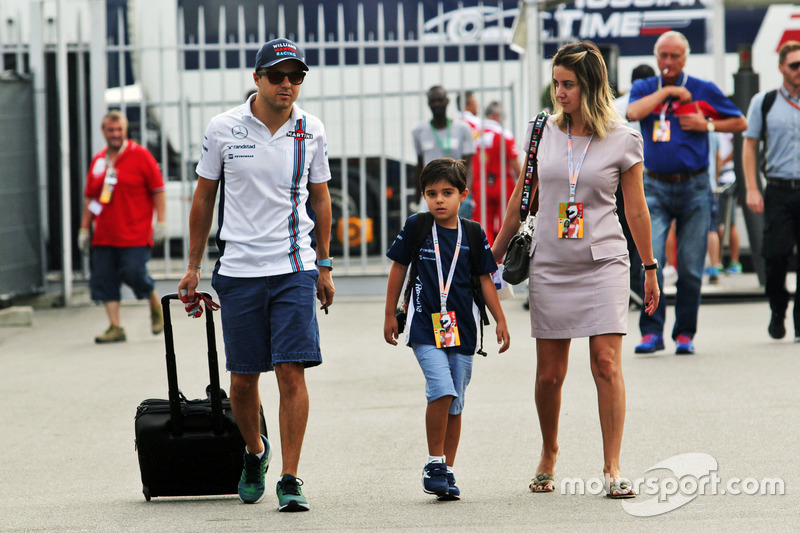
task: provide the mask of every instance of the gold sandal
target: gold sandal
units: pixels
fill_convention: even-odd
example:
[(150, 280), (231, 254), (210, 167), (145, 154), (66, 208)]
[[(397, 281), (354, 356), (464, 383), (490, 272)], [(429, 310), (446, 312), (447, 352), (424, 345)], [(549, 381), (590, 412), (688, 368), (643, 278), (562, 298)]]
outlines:
[(535, 475), (529, 486), (530, 490), (535, 493), (545, 493), (554, 492), (554, 477), (552, 473), (540, 472)]

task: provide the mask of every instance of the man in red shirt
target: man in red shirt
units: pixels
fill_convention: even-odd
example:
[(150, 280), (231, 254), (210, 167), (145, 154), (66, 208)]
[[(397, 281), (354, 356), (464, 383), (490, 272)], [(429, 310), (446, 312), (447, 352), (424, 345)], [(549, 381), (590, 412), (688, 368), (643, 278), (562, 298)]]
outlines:
[[(151, 328), (153, 335), (163, 332), (163, 319), (159, 298), (155, 290), (155, 283), (148, 273), (146, 264), (150, 257), (150, 251), (154, 243), (163, 243), (166, 237), (166, 203), (163, 178), (155, 160), (147, 149), (127, 138), (127, 118), (118, 111), (112, 110), (103, 117), (102, 130), (108, 146), (96, 154), (91, 163), (84, 192), (85, 200), (77, 244), (83, 253), (91, 253), (91, 298), (104, 303), (110, 324), (106, 331), (94, 339), (98, 343), (122, 342), (127, 339), (120, 320), (120, 287), (123, 282), (131, 287), (137, 299), (149, 298), (151, 313)], [(153, 211), (158, 220), (153, 228)], [(90, 240), (90, 227), (94, 221), (93, 233)]]
[[(487, 106), (483, 126), (483, 134), (478, 137), (476, 145), (476, 152), (473, 158), (473, 176), (471, 192), (475, 202), (475, 208), (472, 218), (483, 226), (490, 245), (501, 228), (506, 204), (512, 193), (521, 169), (515, 140), (511, 132), (503, 129), (501, 122), (502, 116), (500, 102), (493, 101)], [(485, 218), (483, 209), (485, 199)], [(502, 188), (505, 180), (505, 192)]]
[[(458, 118), (468, 124), (472, 133), (476, 148), (481, 129), (481, 119), (477, 116), (479, 112), (479, 106), (474, 91), (468, 90), (457, 95), (456, 102), (459, 113)], [(472, 219), (474, 210), (475, 203), (472, 194), (473, 169), (468, 169), (467, 186), (469, 193), (467, 199), (462, 202), (459, 211), (459, 216), (468, 219)]]

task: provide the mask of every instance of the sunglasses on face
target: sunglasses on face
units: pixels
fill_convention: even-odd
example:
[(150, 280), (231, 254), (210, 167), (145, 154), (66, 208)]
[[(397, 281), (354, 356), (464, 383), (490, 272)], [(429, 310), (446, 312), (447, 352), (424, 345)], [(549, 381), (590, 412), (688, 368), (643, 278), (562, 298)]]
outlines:
[(268, 70), (264, 71), (259, 71), (259, 76), (266, 76), (269, 82), (274, 85), (282, 84), (284, 79), (288, 77), (289, 81), (292, 85), (299, 85), (303, 83), (305, 75), (305, 72), (300, 71), (290, 72), (284, 72), (276, 70)]
[(794, 62), (787, 64), (787, 67), (791, 70), (795, 71), (799, 69), (797, 68), (800, 68), (800, 61), (795, 61), (797, 62)]

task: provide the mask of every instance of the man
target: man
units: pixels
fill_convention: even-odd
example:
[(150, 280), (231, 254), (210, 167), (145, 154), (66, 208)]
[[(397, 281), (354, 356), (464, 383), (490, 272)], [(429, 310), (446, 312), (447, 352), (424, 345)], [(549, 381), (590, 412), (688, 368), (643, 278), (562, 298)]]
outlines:
[(513, 134), (502, 126), (502, 110), (499, 102), (493, 101), (487, 106), (483, 123), (483, 131), (478, 139), (476, 152), (473, 158), (473, 178), (472, 193), (475, 203), (473, 218), (483, 225), (489, 243), (492, 244), (495, 236), (500, 230), (505, 212), (505, 206), (513, 191), (520, 170), (519, 155)]
[[(644, 161), (645, 167), (644, 188), (652, 222), (652, 241), (657, 261), (665, 264), (665, 242), (672, 219), (676, 222), (678, 249), (678, 275), (676, 301), (676, 321), (672, 332), (677, 354), (693, 354), (695, 350), (693, 339), (697, 329), (697, 318), (701, 297), (701, 288), (710, 219), (709, 144), (708, 133), (713, 131), (738, 132), (746, 129), (746, 120), (738, 109), (713, 83), (689, 76), (682, 72), (690, 51), (687, 39), (679, 32), (669, 31), (658, 37), (654, 49), (660, 75), (636, 81), (632, 86), (627, 114), (628, 120), (640, 122), (644, 143)], [(663, 334), (666, 310), (666, 299), (662, 299), (652, 317), (642, 310), (640, 317), (641, 342), (635, 349), (635, 353), (650, 353), (664, 349)], [(658, 271), (659, 286), (663, 292), (663, 273)]]
[[(724, 274), (733, 275), (742, 274), (742, 266), (740, 260), (740, 249), (738, 231), (735, 221), (736, 205), (737, 199), (734, 186), (736, 179), (733, 159), (734, 155), (733, 148), (734, 136), (729, 133), (721, 133), (716, 135), (718, 140), (717, 155), (717, 181), (719, 186), (726, 187), (719, 195), (718, 202), (718, 211), (720, 219), (718, 229), (718, 239), (722, 245), (726, 226), (729, 230), (729, 244), (730, 262)], [(717, 262), (722, 266), (722, 249)]]
[[(211, 279), (220, 301), (227, 370), (231, 372), (231, 406), (246, 444), (243, 471), (237, 492), (244, 503), (258, 503), (265, 494), (265, 474), (270, 461), (271, 445), (259, 429), (259, 373), (274, 370), (280, 394), (279, 419), (283, 471), (276, 487), (279, 511), (305, 511), (310, 509), (297, 477), (300, 452), (306, 428), (309, 404), (303, 369), (321, 364), (319, 333), (314, 301), (315, 293), (325, 311), (335, 297), (329, 246), (331, 223), (331, 203), (327, 183), (330, 178), (326, 137), (322, 122), (295, 104), (308, 67), (299, 45), (285, 38), (268, 41), (257, 53), (253, 78), (258, 91), (245, 103), (213, 118), (207, 129), (197, 170), (198, 182), (190, 215), (190, 262), (178, 288), (186, 302), (194, 302), (218, 189), (221, 188), (218, 239), (220, 254)], [(305, 205), (310, 204), (316, 215), (316, 225), (310, 218)], [(316, 236), (316, 252), (311, 248), (311, 229)]]
[(473, 133), (473, 137), (477, 138), (478, 133), (481, 129), (481, 120), (478, 116), (479, 110), (479, 105), (475, 96), (474, 91), (468, 90), (463, 92), (463, 97), (464, 103), (462, 107), (462, 93), (459, 93), (456, 98), (456, 104), (459, 111), (458, 118), (468, 124)]
[[(162, 244), (166, 237), (166, 203), (163, 178), (155, 160), (148, 150), (127, 138), (127, 118), (118, 111), (112, 110), (103, 117), (101, 129), (108, 146), (95, 155), (90, 165), (84, 192), (85, 199), (78, 239), (78, 248), (84, 253), (90, 253), (91, 273), (90, 287), (92, 300), (103, 302), (110, 324), (104, 333), (95, 338), (96, 343), (125, 342), (126, 335), (120, 319), (120, 287), (123, 282), (132, 289), (137, 299), (148, 298), (150, 306), (151, 330), (154, 335), (163, 332), (163, 318), (159, 298), (147, 269), (151, 247), (155, 244)], [(153, 228), (154, 209), (157, 222)], [(90, 239), (90, 228), (94, 221), (93, 232)]]
[[(473, 90), (463, 91), (463, 107), (462, 104), (462, 94), (460, 91), (456, 97), (456, 105), (459, 112), (458, 118), (467, 124), (470, 128), (475, 144), (475, 148), (477, 151), (477, 141), (482, 129), (481, 120), (478, 115), (479, 111), (479, 105)], [(472, 219), (475, 206), (475, 202), (471, 191), (472, 187), (472, 172), (469, 172), (468, 166), (467, 183), (467, 187), (470, 191), (467, 197), (461, 204), (459, 211), (459, 216), (463, 218)]]
[[(462, 161), (467, 168), (468, 188), (469, 188), (471, 172), (469, 162), (470, 158), (475, 151), (475, 145), (470, 127), (462, 121), (453, 121), (447, 117), (447, 108), (449, 101), (445, 89), (438, 85), (430, 88), (427, 94), (428, 105), (433, 115), (431, 120), (420, 123), (413, 129), (412, 134), (415, 149), (418, 156), (416, 176), (417, 183), (424, 167), (433, 159), (448, 158)], [(421, 191), (418, 191), (420, 198), (418, 211), (427, 211), (427, 205), (421, 198)]]
[[(643, 79), (655, 76), (655, 72), (651, 66), (647, 64), (640, 64), (631, 71), (631, 84), (640, 79)], [(627, 110), (629, 103), (630, 93), (616, 97), (614, 104), (620, 114), (621, 117), (627, 120)], [(634, 128), (640, 130), (639, 122), (629, 122), (629, 126)]]
[[(784, 321), (789, 302), (789, 292), (785, 289), (788, 263), (795, 247), (800, 244), (800, 164), (797, 157), (800, 152), (800, 41), (786, 41), (779, 50), (779, 69), (783, 77), (783, 83), (776, 93), (772, 90), (772, 104), (765, 117), (761, 110), (768, 93), (759, 93), (752, 98), (748, 112), (748, 128), (744, 134), (742, 161), (747, 191), (746, 199), (748, 207), (755, 213), (764, 213), (764, 229), (762, 255), (765, 261), (766, 284), (765, 290), (769, 300), (771, 315), (768, 332), (773, 339), (782, 339), (786, 333)], [(763, 199), (757, 184), (757, 147), (761, 138), (766, 138), (766, 161), (764, 165), (766, 180), (766, 187)], [(800, 342), (800, 291), (796, 290), (793, 313), (795, 334), (794, 342)], [(800, 273), (798, 273), (798, 288), (800, 288)]]

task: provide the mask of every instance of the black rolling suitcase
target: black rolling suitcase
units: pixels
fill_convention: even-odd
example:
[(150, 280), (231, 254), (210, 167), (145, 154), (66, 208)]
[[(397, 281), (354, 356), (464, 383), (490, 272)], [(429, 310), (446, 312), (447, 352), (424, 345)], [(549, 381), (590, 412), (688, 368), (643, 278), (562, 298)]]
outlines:
[[(245, 443), (236, 424), (230, 405), (230, 400), (220, 386), (213, 314), (207, 303), (205, 308), (210, 384), (206, 390), (207, 398), (188, 400), (178, 388), (177, 369), (169, 304), (171, 300), (179, 300), (178, 294), (173, 293), (162, 297), (169, 399), (147, 399), (138, 406), (135, 419), (135, 436), (144, 494), (148, 502), (152, 497), (233, 494), (238, 493), (238, 482), (242, 471)], [(262, 434), (268, 434), (262, 409), (260, 424)]]

